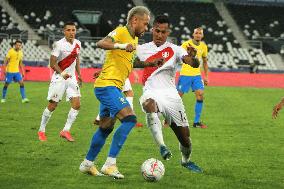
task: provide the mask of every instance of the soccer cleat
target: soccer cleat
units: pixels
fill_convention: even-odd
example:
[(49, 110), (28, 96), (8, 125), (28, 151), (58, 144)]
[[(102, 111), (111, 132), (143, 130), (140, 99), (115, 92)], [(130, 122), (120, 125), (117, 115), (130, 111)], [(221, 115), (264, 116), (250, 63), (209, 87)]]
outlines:
[(63, 129), (60, 133), (60, 137), (64, 138), (68, 141), (71, 142), (75, 141), (74, 140), (71, 135), (69, 131), (63, 131)]
[(23, 100), (22, 98), (22, 103), (28, 103), (29, 101), (29, 99), (25, 98)]
[(38, 133), (38, 137), (40, 141), (46, 141), (47, 139), (46, 134), (45, 136), (45, 132), (39, 131)]
[(193, 127), (198, 128), (202, 128), (203, 129), (208, 127), (204, 124), (200, 122), (196, 123), (193, 123)]
[(165, 160), (169, 160), (172, 156), (172, 154), (170, 150), (165, 146), (160, 146), (160, 153), (163, 159)]
[(103, 176), (103, 174), (99, 172), (94, 164), (90, 165), (88, 165), (83, 161), (80, 165), (79, 169), (80, 171), (81, 172), (87, 174), (89, 174), (95, 176)]
[(125, 176), (121, 174), (118, 170), (117, 166), (115, 165), (108, 166), (104, 165), (101, 170), (101, 172), (105, 175), (114, 177), (116, 179), (123, 179), (124, 177)]
[(1, 99), (1, 103), (5, 103), (6, 101), (6, 99)]
[(96, 119), (93, 121), (94, 126), (97, 126), (95, 125), (99, 126), (99, 124), (100, 120)]
[(138, 127), (143, 127), (143, 124), (138, 122), (137, 122), (135, 126)]
[(203, 172), (201, 168), (193, 162), (191, 161), (190, 161), (186, 163), (181, 163), (182, 166), (192, 171), (193, 172), (198, 173), (202, 173)]

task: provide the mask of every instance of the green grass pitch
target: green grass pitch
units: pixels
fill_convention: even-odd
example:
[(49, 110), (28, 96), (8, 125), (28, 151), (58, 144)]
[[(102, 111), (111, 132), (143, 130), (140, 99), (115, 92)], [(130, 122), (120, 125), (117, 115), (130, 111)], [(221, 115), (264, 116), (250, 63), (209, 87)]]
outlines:
[[(37, 133), (39, 126), (42, 112), (47, 104), (46, 98), (49, 84), (45, 82), (26, 82), (27, 97), (32, 101), (28, 104), (21, 104), (18, 84), (12, 84), (8, 91), (6, 104), (0, 104), (0, 189), (7, 189), (19, 188), (24, 189), (51, 189), (59, 188), (78, 189), (111, 188), (115, 189), (122, 188), (154, 188), (227, 189), (232, 188), (241, 189), (254, 188), (259, 189), (284, 188), (284, 109), (276, 121), (271, 119), (272, 108), (284, 94), (282, 89), (233, 88), (229, 87), (207, 87), (205, 93), (205, 104), (202, 118), (209, 127), (208, 129), (191, 129), (191, 135), (193, 143), (193, 149), (192, 160), (204, 169), (204, 174), (194, 174), (180, 166), (180, 154), (178, 150), (178, 142), (170, 128), (163, 128), (166, 143), (173, 152), (173, 157), (168, 161), (163, 161), (166, 169), (165, 176), (158, 183), (148, 183), (141, 177), (140, 168), (143, 161), (152, 157), (161, 159), (158, 149), (154, 142), (147, 127), (134, 128), (128, 138), (124, 147), (119, 156), (117, 161), (119, 169), (125, 176), (125, 180), (115, 180), (109, 177), (94, 177), (80, 173), (78, 168), (88, 149), (91, 138), (96, 129), (91, 122), (98, 112), (98, 102), (94, 96), (92, 84), (85, 84), (81, 90), (82, 96), (82, 106), (76, 121), (73, 126), (71, 131), (76, 141), (72, 143), (67, 142), (59, 137), (59, 132), (63, 128), (70, 106), (65, 101), (60, 103), (47, 126), (47, 142), (38, 142)], [(141, 85), (134, 85), (135, 98), (134, 105), (138, 120), (145, 125), (145, 116), (138, 103), (138, 99), (142, 91)], [(192, 123), (194, 107), (194, 95), (190, 93), (183, 97), (188, 117)], [(110, 143), (110, 136), (96, 162), (100, 169), (103, 164), (107, 155)]]

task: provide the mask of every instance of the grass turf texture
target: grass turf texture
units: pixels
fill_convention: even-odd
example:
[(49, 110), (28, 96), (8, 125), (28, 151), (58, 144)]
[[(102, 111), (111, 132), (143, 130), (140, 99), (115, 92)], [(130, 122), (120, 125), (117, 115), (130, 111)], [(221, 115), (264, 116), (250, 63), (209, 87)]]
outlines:
[[(118, 158), (118, 168), (125, 176), (125, 180), (115, 180), (109, 177), (94, 177), (80, 173), (78, 169), (79, 165), (84, 158), (89, 146), (90, 141), (96, 129), (91, 123), (98, 112), (98, 102), (94, 96), (92, 84), (85, 84), (81, 90), (82, 96), (82, 106), (76, 121), (73, 126), (71, 131), (76, 141), (71, 144), (58, 136), (65, 123), (70, 106), (65, 101), (60, 103), (47, 126), (48, 142), (38, 142), (37, 133), (39, 126), (42, 112), (47, 104), (46, 97), (49, 83), (26, 82), (27, 95), (31, 102), (23, 105), (20, 100), (19, 88), (17, 84), (9, 85), (6, 104), (0, 104), (0, 188), (6, 189), (19, 188), (23, 189), (44, 188), (80, 188), (84, 189), (91, 188), (198, 188), (206, 189), (227, 188), (256, 188), (261, 189), (278, 188), (284, 188), (284, 111), (280, 112), (278, 120), (271, 120), (272, 106), (277, 103), (283, 95), (283, 90), (279, 89), (238, 88), (222, 87), (206, 87), (204, 112), (202, 118), (208, 125), (209, 129), (195, 129), (191, 127), (193, 146), (192, 160), (204, 169), (204, 174), (194, 174), (180, 166), (180, 154), (178, 148), (178, 142), (170, 128), (163, 128), (166, 143), (173, 152), (172, 160), (163, 161), (166, 169), (165, 175), (159, 183), (148, 183), (141, 177), (140, 166), (145, 160), (152, 157), (160, 159), (159, 151), (145, 123), (145, 116), (137, 102), (142, 90), (140, 85), (133, 86), (136, 97), (134, 101), (134, 105), (138, 120), (144, 124), (143, 128), (134, 128), (128, 138), (125, 145)], [(191, 125), (193, 120), (194, 102), (194, 95), (190, 93), (185, 95), (183, 99)], [(100, 169), (106, 158), (111, 140), (110, 136), (99, 156), (96, 163)]]

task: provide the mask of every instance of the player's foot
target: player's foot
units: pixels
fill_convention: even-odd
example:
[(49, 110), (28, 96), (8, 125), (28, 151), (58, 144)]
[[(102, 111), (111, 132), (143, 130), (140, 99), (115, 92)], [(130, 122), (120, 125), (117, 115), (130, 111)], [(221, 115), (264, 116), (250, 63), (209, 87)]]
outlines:
[(45, 132), (39, 131), (38, 133), (38, 137), (40, 141), (46, 141), (47, 139), (46, 134), (45, 136)]
[(208, 127), (204, 124), (200, 122), (196, 123), (193, 123), (193, 127), (198, 128), (202, 128), (203, 129)]
[(181, 163), (182, 166), (192, 171), (193, 172), (198, 173), (202, 173), (203, 172), (201, 168), (193, 162), (191, 161), (190, 161), (186, 163)]
[(68, 141), (71, 142), (75, 141), (74, 140), (71, 135), (69, 131), (63, 131), (63, 129), (60, 133), (60, 137), (64, 138)]
[(96, 119), (93, 121), (94, 126), (95, 125), (96, 127), (96, 125), (99, 126), (99, 124), (100, 120)]
[(117, 179), (123, 179), (124, 177), (125, 176), (121, 174), (118, 170), (117, 166), (115, 165), (109, 165), (111, 166), (104, 165), (101, 170), (101, 171), (104, 175), (111, 176)]
[(169, 160), (172, 156), (172, 154), (170, 150), (165, 146), (160, 146), (160, 153), (163, 159), (165, 160)]
[(138, 122), (137, 122), (135, 126), (138, 127), (143, 127), (143, 124)]
[(28, 98), (24, 98), (23, 100), (22, 98), (22, 103), (28, 103), (29, 101), (29, 99)]
[(89, 174), (95, 176), (103, 176), (103, 174), (99, 172), (94, 164), (88, 165), (84, 160), (80, 165), (79, 169), (80, 171), (81, 172), (87, 174)]
[(1, 103), (5, 103), (6, 101), (6, 99), (1, 99)]
[(163, 127), (169, 127), (169, 125), (166, 120), (163, 120)]

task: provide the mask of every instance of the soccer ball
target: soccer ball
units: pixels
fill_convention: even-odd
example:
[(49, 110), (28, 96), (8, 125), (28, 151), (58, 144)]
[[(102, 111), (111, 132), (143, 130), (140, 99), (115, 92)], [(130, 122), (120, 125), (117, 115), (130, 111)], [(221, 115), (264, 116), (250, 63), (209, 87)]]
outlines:
[(165, 168), (162, 162), (154, 158), (149, 158), (151, 159), (148, 159), (143, 163), (141, 167), (141, 171), (142, 175), (146, 181), (153, 182), (159, 181), (163, 176), (165, 172)]

